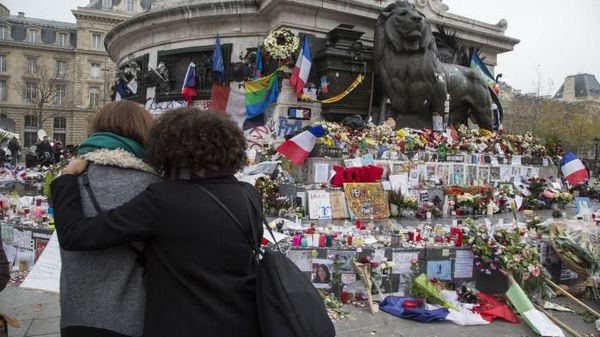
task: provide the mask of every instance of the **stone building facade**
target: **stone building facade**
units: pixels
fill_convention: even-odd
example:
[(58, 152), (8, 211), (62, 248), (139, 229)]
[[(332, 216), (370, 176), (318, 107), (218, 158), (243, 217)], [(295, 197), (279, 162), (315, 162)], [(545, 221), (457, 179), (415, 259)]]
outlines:
[[(72, 11), (77, 23), (58, 22), (27, 17), (25, 13), (11, 14), (8, 8), (0, 4), (0, 127), (19, 134), (22, 145), (29, 146), (37, 142), (38, 126), (54, 139), (59, 139), (66, 144), (79, 144), (88, 134), (89, 120), (103, 103), (110, 101), (110, 89), (114, 82), (115, 66), (105, 51), (104, 40), (108, 31), (118, 24), (149, 7), (150, 3), (146, 0), (91, 0), (87, 6), (80, 7)], [(44, 91), (50, 97), (43, 105), (43, 114), (39, 114), (40, 108), (34, 103), (40, 101), (39, 96), (43, 96)]]

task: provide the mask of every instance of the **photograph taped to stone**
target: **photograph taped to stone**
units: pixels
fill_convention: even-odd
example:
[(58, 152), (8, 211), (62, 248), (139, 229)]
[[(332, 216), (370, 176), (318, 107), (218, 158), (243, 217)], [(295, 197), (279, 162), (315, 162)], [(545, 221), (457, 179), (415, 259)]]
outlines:
[(333, 268), (333, 260), (327, 259), (313, 259), (312, 264), (311, 281), (316, 288), (327, 289), (331, 287), (331, 283)]
[(354, 272), (353, 262), (357, 257), (358, 252), (354, 251), (347, 251), (333, 250), (329, 250), (327, 255), (328, 259), (333, 260), (337, 260), (339, 264), (339, 271), (343, 273), (349, 273)]

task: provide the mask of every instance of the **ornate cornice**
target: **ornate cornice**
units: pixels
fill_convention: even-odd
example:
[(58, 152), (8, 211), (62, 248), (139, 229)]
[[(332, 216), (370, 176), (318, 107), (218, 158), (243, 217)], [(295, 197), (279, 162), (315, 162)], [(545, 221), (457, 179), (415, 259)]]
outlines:
[(223, 0), (221, 1), (208, 1), (199, 3), (185, 4), (175, 4), (156, 8), (134, 17), (119, 24), (107, 33), (105, 40), (105, 45), (107, 49), (111, 41), (115, 36), (131, 27), (144, 24), (158, 18), (173, 17), (179, 20), (183, 19), (196, 17), (199, 12), (211, 10), (214, 16), (223, 15), (232, 15), (226, 10), (238, 9), (251, 9), (257, 11), (259, 10), (258, 2), (254, 0)]

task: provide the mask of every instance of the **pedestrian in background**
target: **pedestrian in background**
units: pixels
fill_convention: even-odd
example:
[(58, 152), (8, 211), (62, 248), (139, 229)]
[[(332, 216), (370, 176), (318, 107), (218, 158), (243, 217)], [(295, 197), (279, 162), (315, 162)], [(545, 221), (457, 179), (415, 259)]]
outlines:
[(9, 142), (7, 147), (11, 152), (11, 164), (14, 168), (15, 167), (19, 161), (20, 154), (21, 150), (21, 146), (16, 136), (13, 136)]

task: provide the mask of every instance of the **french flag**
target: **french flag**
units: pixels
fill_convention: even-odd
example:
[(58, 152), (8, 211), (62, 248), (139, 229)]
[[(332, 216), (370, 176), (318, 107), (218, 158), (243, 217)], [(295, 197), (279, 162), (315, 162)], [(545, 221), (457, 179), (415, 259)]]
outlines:
[(313, 149), (316, 143), (317, 139), (327, 134), (325, 130), (321, 125), (316, 125), (311, 128), (297, 135), (280, 145), (276, 150), (295, 164), (299, 165), (303, 164), (305, 160)]
[(312, 58), (307, 37), (305, 35), (304, 41), (297, 60), (292, 72), (290, 79), (290, 83), (296, 87), (296, 92), (299, 98), (300, 96), (301, 98), (303, 89), (307, 83), (310, 72), (312, 65)]
[(246, 118), (246, 114), (245, 95), (244, 88), (239, 86), (236, 82), (229, 85), (221, 85), (214, 82), (211, 91), (211, 99), (210, 106), (212, 110), (227, 114), (237, 124), (240, 129), (243, 129), (243, 125)]
[(561, 161), (561, 170), (567, 181), (570, 186), (576, 186), (585, 182), (589, 178), (587, 170), (581, 161), (574, 153), (570, 152), (563, 157)]
[(192, 105), (192, 101), (196, 94), (196, 78), (195, 65), (192, 61), (188, 66), (182, 87), (182, 95), (186, 102), (188, 107)]

